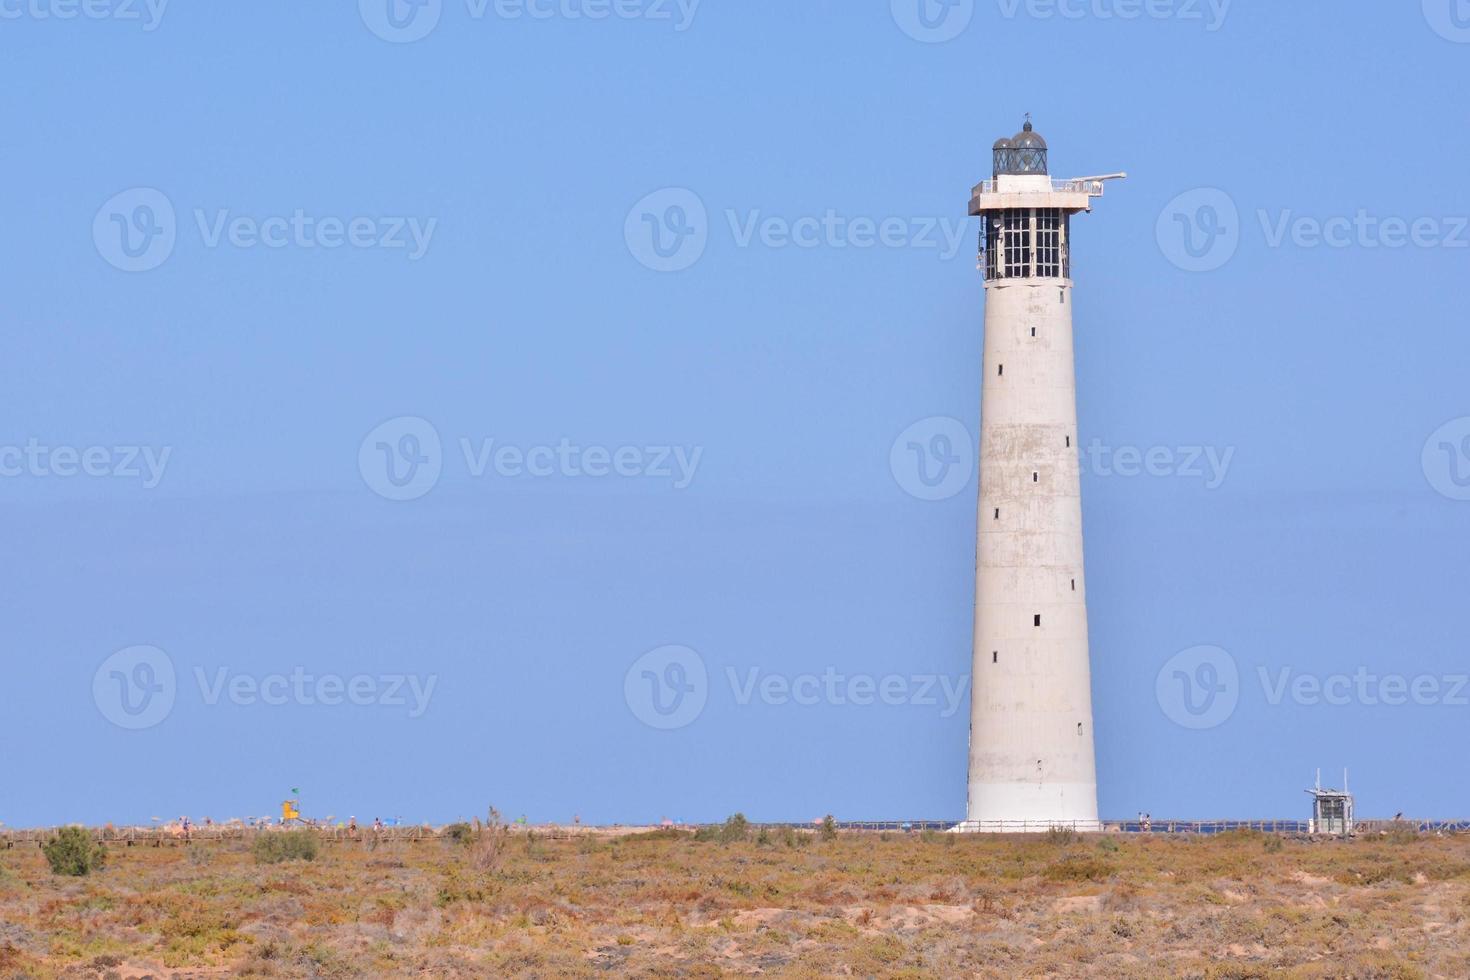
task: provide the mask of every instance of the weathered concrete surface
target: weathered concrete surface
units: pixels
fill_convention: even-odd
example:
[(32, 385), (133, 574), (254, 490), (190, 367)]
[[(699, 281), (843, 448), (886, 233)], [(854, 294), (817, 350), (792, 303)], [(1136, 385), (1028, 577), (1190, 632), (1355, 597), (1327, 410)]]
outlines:
[[(1092, 718), (1074, 367), (1071, 280), (1063, 278), (998, 279), (987, 283), (986, 296), (968, 822), (1027, 821), (1040, 830), (1049, 824), (1094, 825), (1098, 819)], [(981, 203), (982, 210), (1004, 209), (1024, 195), (1026, 207), (1079, 210), (1075, 195), (1046, 195), (1035, 178), (1018, 178), (1038, 185), (1021, 196), (1007, 191)]]

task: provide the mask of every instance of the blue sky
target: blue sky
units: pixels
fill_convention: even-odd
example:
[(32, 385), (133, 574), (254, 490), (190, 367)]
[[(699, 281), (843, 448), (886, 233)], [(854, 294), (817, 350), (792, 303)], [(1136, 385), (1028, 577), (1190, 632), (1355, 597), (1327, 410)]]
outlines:
[(1470, 714), (1463, 589), (1470, 566), (1470, 341), (1465, 332), (1470, 137), (1456, 99), (1470, 78), (1470, 8), (1461, 0), (1395, 4), (995, 0), (838, 3), (517, 0), (314, 4), (10, 0), (0, 5), (0, 214), (0, 490), (7, 689), (0, 721), (4, 824), (268, 814), (296, 786), (308, 814), (446, 820), (494, 806), (535, 820), (782, 819), (961, 818), (964, 808), (969, 673), (976, 481), (965, 469), (931, 493), (892, 449), (905, 430), (977, 438), (983, 298), (967, 195), (989, 171), (989, 145), (1032, 113), (1058, 176), (1129, 171), (1073, 228), (1078, 376), (1101, 810), (1108, 816), (1300, 817), (1313, 771), (1352, 768), (1361, 814), (1463, 816), (1470, 805), (1456, 774)]

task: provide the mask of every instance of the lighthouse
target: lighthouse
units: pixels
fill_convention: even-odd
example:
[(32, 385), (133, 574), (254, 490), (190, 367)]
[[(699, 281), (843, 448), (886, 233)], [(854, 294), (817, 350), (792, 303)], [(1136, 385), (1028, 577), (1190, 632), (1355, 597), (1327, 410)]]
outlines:
[(983, 220), (981, 256), (985, 297), (977, 562), (967, 819), (957, 830), (983, 832), (1043, 831), (1058, 825), (1080, 830), (1099, 830), (1091, 691), (1075, 385), (1071, 245), (1072, 218), (1102, 195), (1106, 180), (1126, 175), (1055, 180), (1049, 176), (1047, 144), (1028, 119), (1021, 133), (993, 144), (993, 176), (974, 187), (968, 213)]

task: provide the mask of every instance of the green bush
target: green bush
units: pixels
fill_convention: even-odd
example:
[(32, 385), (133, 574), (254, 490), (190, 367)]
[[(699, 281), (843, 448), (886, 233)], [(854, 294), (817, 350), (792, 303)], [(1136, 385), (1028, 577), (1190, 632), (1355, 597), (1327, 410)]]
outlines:
[(823, 840), (831, 840), (836, 838), (837, 834), (837, 828), (835, 819), (833, 815), (829, 814), (823, 818), (820, 827), (820, 835)]
[(106, 849), (101, 844), (94, 842), (88, 830), (80, 826), (61, 827), (56, 836), (42, 845), (42, 849), (53, 873), (60, 875), (83, 876), (103, 867), (106, 857)]
[(279, 831), (268, 831), (260, 833), (255, 839), (252, 850), (258, 864), (273, 864), (296, 860), (310, 861), (316, 858), (318, 851), (318, 842), (315, 834), (308, 830)]
[(719, 832), (719, 839), (721, 843), (743, 842), (748, 838), (750, 828), (748, 820), (743, 813), (736, 813), (728, 818)]
[(454, 843), (467, 846), (474, 841), (476, 836), (473, 827), (467, 822), (458, 822), (445, 827), (441, 833), (444, 838)]

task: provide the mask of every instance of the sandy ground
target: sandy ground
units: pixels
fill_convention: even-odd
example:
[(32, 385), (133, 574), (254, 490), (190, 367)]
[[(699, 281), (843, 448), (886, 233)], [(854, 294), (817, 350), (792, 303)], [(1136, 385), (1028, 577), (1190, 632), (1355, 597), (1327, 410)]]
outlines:
[(110, 977), (592, 976), (703, 977), (754, 975), (789, 977), (1470, 977), (1470, 839), (1396, 836), (1352, 841), (1311, 841), (1238, 834), (1208, 839), (1103, 837), (1007, 838), (906, 834), (735, 833), (634, 832), (630, 829), (568, 839), (518, 833), (454, 842), (324, 844), (315, 860), (259, 864), (246, 841), (110, 849), (105, 869), (83, 878), (56, 877), (32, 845), (0, 851), (0, 977)]

